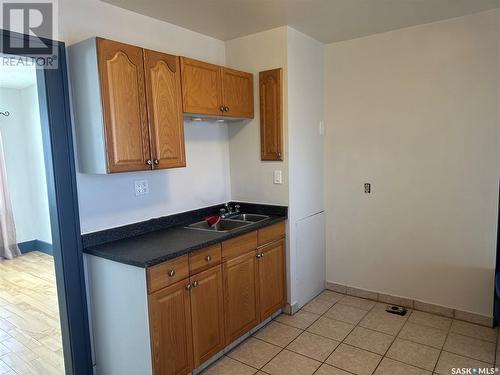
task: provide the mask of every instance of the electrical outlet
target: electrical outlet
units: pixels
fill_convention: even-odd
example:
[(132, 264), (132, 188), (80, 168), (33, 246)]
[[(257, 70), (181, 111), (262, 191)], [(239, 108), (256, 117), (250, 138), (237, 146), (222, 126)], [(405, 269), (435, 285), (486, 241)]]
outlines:
[(273, 183), (276, 184), (282, 184), (282, 171), (280, 170), (274, 170), (273, 179)]
[(135, 194), (136, 196), (140, 196), (142, 195), (149, 194), (149, 189), (148, 180), (136, 180), (135, 182), (134, 180)]

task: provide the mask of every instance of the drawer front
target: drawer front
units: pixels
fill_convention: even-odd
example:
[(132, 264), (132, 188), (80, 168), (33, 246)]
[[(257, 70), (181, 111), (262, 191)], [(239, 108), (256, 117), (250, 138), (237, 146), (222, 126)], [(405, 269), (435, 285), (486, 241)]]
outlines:
[(194, 252), (189, 255), (189, 266), (190, 274), (192, 275), (207, 269), (213, 266), (221, 264), (221, 244), (217, 244)]
[(148, 269), (147, 273), (148, 283), (148, 292), (151, 293), (167, 286), (171, 285), (188, 277), (189, 275), (189, 270), (188, 255), (182, 256), (155, 266)]
[(285, 228), (285, 222), (283, 221), (261, 229), (259, 229), (258, 234), (258, 245), (260, 246), (281, 238), (285, 236), (286, 229)]
[(234, 238), (226, 241), (222, 243), (222, 256), (223, 262), (241, 255), (254, 250), (257, 248), (257, 230)]

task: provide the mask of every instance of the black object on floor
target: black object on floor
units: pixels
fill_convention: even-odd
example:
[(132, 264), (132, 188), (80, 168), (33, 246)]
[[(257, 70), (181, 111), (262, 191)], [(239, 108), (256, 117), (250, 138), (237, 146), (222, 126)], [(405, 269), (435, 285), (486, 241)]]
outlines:
[(386, 309), (386, 312), (403, 316), (406, 315), (407, 311), (406, 308), (399, 306), (392, 305), (388, 305)]

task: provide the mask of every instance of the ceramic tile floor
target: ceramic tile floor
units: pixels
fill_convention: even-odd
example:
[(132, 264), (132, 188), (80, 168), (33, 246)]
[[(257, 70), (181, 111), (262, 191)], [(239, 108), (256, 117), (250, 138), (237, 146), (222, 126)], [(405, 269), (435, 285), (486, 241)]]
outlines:
[(500, 362), (500, 353), (497, 349), (497, 330), (453, 319), (414, 310), (409, 310), (405, 317), (385, 313), (385, 304), (328, 291), (324, 291), (293, 316), (280, 315), (204, 371), (204, 375), (242, 375), (259, 374), (282, 375), (399, 375), (452, 374), (452, 368), (494, 368), (496, 361)]

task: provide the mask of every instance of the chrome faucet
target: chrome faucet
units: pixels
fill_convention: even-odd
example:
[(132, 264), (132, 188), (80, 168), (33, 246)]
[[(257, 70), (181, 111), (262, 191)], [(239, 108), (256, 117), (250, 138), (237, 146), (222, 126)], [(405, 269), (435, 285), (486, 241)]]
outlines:
[(233, 207), (229, 204), (231, 203), (226, 203), (224, 208), (222, 208), (219, 210), (221, 218), (223, 218), (223, 219), (233, 215), (236, 214), (240, 213), (240, 205), (238, 204), (234, 205), (234, 210)]

